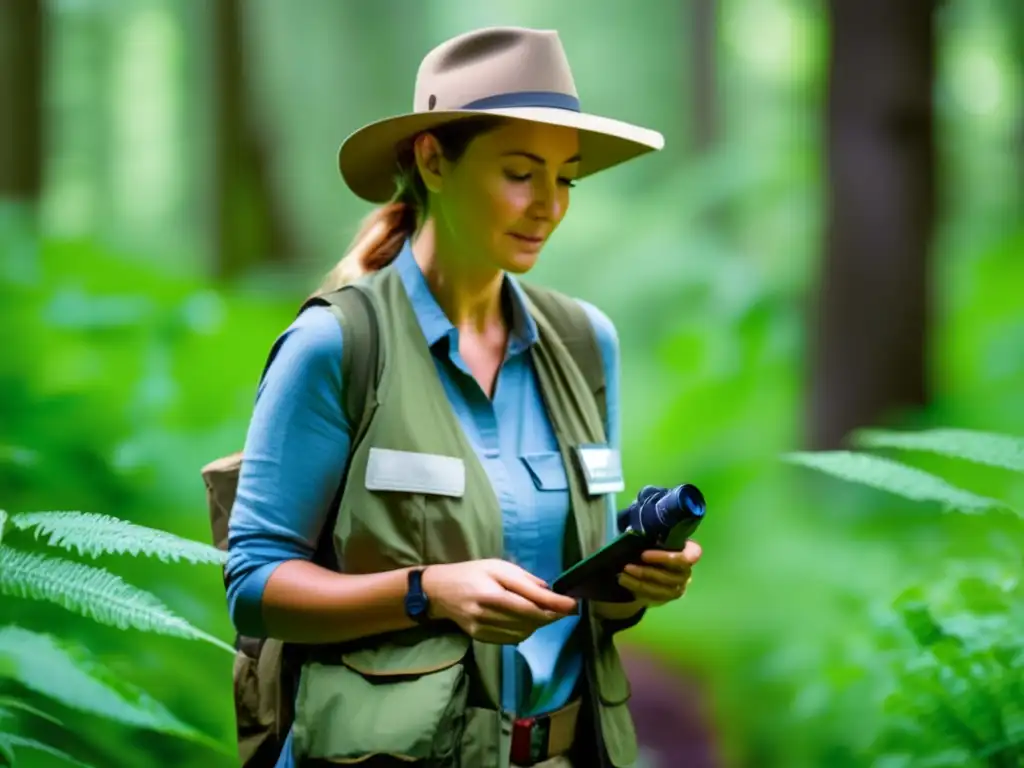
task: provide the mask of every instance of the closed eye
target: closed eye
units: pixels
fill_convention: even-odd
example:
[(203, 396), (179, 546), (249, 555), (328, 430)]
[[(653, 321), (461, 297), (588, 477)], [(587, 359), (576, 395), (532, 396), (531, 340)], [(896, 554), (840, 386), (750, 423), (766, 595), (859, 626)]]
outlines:
[[(523, 182), (527, 181), (531, 178), (531, 174), (518, 175), (510, 172), (506, 172), (506, 176), (510, 181), (517, 182)], [(571, 188), (575, 187), (577, 183), (572, 179), (559, 177), (558, 181), (560, 185)]]

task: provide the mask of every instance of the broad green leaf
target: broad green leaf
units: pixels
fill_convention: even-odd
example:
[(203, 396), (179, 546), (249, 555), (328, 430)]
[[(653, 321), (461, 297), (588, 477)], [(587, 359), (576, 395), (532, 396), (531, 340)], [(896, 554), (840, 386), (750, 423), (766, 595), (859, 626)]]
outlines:
[(59, 640), (51, 635), (33, 632), (16, 626), (0, 628), (0, 655), (10, 663), (0, 666), (0, 676), (7, 676), (29, 689), (71, 708), (128, 725), (178, 736), (222, 749), (221, 745), (178, 719), (159, 702), (103, 666), (83, 646)]
[(60, 750), (37, 740), (12, 734), (0, 734), (0, 745), (5, 746), (4, 752), (11, 757), (10, 766), (16, 766), (14, 747), (39, 751), (57, 758), (70, 765), (82, 768), (94, 768), (91, 765), (80, 761)]
[(73, 561), (53, 558), (0, 546), (0, 594), (52, 602), (95, 621), (123, 629), (134, 628), (142, 631), (205, 641), (217, 646), (234, 655), (232, 646), (200, 630), (172, 612), (154, 595), (131, 585), (109, 571)]
[(9, 522), (19, 530), (34, 528), (37, 537), (48, 536), (47, 543), (93, 557), (108, 553), (154, 556), (165, 562), (188, 561), (192, 563), (225, 564), (227, 557), (226, 553), (210, 545), (180, 537), (165, 531), (135, 524), (109, 516), (99, 514), (67, 511), (49, 511), (13, 515)]
[(5, 527), (8, 519), (8, 515), (6, 511), (0, 508), (0, 544), (2, 544), (4, 532)]
[(915, 451), (930, 452), (964, 460), (1017, 471), (1024, 471), (1024, 438), (1006, 435), (959, 429), (937, 429), (917, 432), (901, 432), (882, 430), (862, 430), (853, 435), (853, 444), (863, 448), (894, 448)]
[(798, 452), (787, 454), (783, 457), (792, 463), (809, 467), (844, 480), (877, 488), (912, 500), (938, 502), (952, 508), (967, 512), (978, 512), (1008, 506), (1002, 502), (978, 495), (951, 485), (937, 476), (885, 458), (845, 451), (825, 452)]

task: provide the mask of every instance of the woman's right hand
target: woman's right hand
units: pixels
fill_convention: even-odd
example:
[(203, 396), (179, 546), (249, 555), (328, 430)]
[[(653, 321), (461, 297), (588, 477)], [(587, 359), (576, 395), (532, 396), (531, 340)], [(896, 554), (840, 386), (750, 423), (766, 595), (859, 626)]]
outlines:
[(575, 612), (577, 603), (575, 599), (552, 592), (541, 579), (512, 563), (497, 559), (489, 559), (447, 564), (429, 565), (423, 573), (423, 588), (430, 602), (429, 614), (431, 618), (453, 621), (476, 641), (499, 644), (516, 644), (526, 639), (538, 628)]

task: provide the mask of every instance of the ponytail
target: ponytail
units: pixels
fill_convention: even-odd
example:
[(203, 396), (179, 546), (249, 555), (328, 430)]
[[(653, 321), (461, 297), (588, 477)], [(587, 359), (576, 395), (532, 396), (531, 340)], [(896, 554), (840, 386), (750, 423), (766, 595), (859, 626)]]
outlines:
[(355, 281), (366, 274), (380, 270), (396, 258), (406, 239), (415, 233), (418, 225), (418, 214), (416, 204), (401, 197), (374, 210), (366, 217), (344, 256), (325, 278), (318, 293), (328, 293)]
[[(416, 233), (426, 216), (427, 192), (415, 164), (411, 139), (399, 152), (398, 164), (400, 172), (396, 182), (396, 195), (392, 201), (374, 210), (366, 217), (344, 256), (327, 275), (315, 295), (320, 295), (337, 290), (367, 274), (384, 268), (397, 257), (407, 239)], [(456, 162), (462, 155), (473, 138), (496, 127), (502, 122), (499, 118), (486, 116), (459, 120), (432, 130), (439, 142), (443, 153), (449, 161)]]

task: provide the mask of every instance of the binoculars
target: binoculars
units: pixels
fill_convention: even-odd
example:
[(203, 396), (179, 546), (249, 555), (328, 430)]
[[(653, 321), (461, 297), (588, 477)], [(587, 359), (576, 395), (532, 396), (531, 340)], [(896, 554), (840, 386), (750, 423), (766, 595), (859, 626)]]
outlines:
[(619, 533), (614, 540), (561, 574), (552, 585), (553, 591), (572, 597), (607, 602), (631, 602), (635, 595), (618, 583), (617, 577), (628, 563), (641, 563), (641, 553), (649, 549), (682, 550), (702, 521), (706, 511), (706, 503), (703, 495), (695, 485), (683, 484), (671, 489), (649, 486), (642, 488), (633, 503), (616, 515)]

